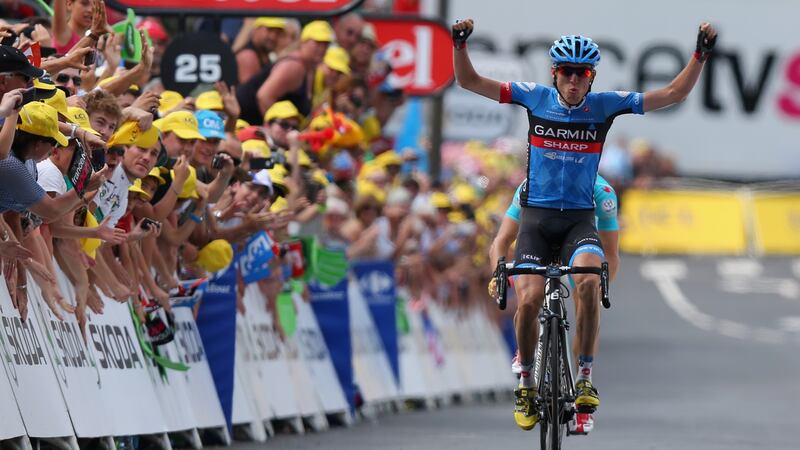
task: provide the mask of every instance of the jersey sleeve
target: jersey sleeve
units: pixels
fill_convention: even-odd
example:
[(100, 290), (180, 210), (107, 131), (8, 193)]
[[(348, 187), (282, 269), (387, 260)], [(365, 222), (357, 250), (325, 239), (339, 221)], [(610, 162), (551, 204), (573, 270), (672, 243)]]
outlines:
[(624, 114), (644, 114), (643, 105), (643, 94), (638, 92), (617, 91), (611, 92), (603, 92), (598, 94), (601, 100), (606, 117), (613, 117)]
[(619, 231), (617, 197), (615, 192), (610, 186), (606, 186), (602, 189), (598, 190), (595, 200), (596, 204), (595, 214), (597, 218), (597, 227), (598, 231)]
[(546, 88), (535, 83), (531, 82), (506, 82), (501, 84), (500, 98), (499, 103), (510, 103), (517, 104), (531, 110), (536, 106)]
[(522, 187), (522, 184), (520, 184), (515, 192), (511, 203), (508, 208), (505, 215), (516, 222), (519, 222), (521, 213), (520, 199), (520, 195)]

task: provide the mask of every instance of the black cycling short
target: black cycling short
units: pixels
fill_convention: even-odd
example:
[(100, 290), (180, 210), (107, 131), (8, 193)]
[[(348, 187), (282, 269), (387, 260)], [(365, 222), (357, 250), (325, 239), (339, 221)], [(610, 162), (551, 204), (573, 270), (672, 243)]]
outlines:
[(565, 210), (531, 207), (522, 207), (521, 211), (519, 232), (517, 237), (515, 255), (515, 265), (546, 265), (559, 260), (562, 264), (572, 265), (572, 257), (579, 253), (594, 253), (605, 259), (600, 239), (595, 224), (595, 217), (594, 210)]

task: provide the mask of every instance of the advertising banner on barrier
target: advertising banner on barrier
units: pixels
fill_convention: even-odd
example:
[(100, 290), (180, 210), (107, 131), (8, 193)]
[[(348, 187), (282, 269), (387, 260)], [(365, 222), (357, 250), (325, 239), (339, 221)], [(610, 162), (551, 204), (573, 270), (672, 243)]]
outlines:
[(293, 294), (293, 300), (296, 308), (297, 326), (293, 339), (297, 342), (298, 349), (308, 367), (314, 383), (318, 390), (324, 411), (328, 414), (343, 412), (349, 414), (348, 404), (344, 393), (339, 381), (329, 352), (313, 310), (310, 305), (299, 294)]
[(626, 223), (620, 238), (620, 249), (628, 252), (651, 253), (741, 254), (747, 249), (744, 217), (745, 205), (740, 195), (732, 192), (694, 191), (673, 191), (655, 190), (649, 191), (630, 189), (625, 192), (621, 201), (621, 219)]
[(800, 195), (785, 193), (758, 193), (753, 195), (754, 236), (757, 250), (767, 254), (800, 254)]
[(378, 403), (395, 400), (398, 395), (397, 384), (382, 342), (357, 282), (351, 279), (348, 288), (348, 299), (350, 306), (350, 326), (352, 337), (354, 378), (366, 403)]
[(244, 314), (237, 312), (236, 327), (236, 379), (234, 389), (234, 399), (233, 410), (234, 424), (242, 424), (257, 421), (263, 430), (263, 422), (276, 418), (275, 409), (267, 392), (269, 382), (266, 378), (266, 374), (261, 370), (259, 353), (248, 322)]
[(242, 252), (239, 256), (239, 263), (243, 279), (246, 284), (252, 283), (268, 277), (272, 274), (268, 264), (274, 256), (272, 248), (273, 242), (269, 237), (266, 232), (261, 231), (250, 238), (244, 247)]
[(191, 369), (181, 374), (187, 379), (187, 386), (191, 408), (195, 418), (197, 428), (203, 429), (210, 428), (225, 427), (226, 423), (219, 400), (217, 396), (204, 348), (191, 309), (187, 306), (173, 308), (175, 319), (175, 340), (177, 344), (180, 361)]
[[(4, 277), (0, 277), (0, 352), (7, 372), (8, 378), (28, 434), (32, 437), (65, 437), (74, 435), (69, 415), (52, 366), (52, 362), (46, 349), (46, 338), (42, 331), (40, 323), (34, 319), (34, 313), (30, 310), (28, 319), (23, 322), (18, 312), (13, 305), (6, 286)], [(28, 283), (31, 289), (35, 289), (33, 281), (29, 276)]]
[(235, 265), (231, 264), (226, 270), (216, 274), (210, 279), (203, 293), (198, 312), (196, 322), (211, 372), (219, 401), (229, 428), (231, 424), (232, 404), (234, 381), (234, 364), (236, 349), (236, 274)]
[(311, 279), (308, 285), (311, 295), (311, 305), (328, 349), (340, 384), (352, 411), (354, 407), (354, 385), (348, 295), (348, 279), (344, 278), (336, 286), (325, 286)]
[[(82, 438), (109, 436), (114, 435), (113, 422), (108, 420), (106, 410), (112, 407), (109, 401), (110, 397), (101, 380), (94, 354), (87, 346), (82, 336), (77, 320), (73, 314), (63, 314), (64, 320), (59, 320), (45, 304), (40, 289), (31, 284), (28, 291), (30, 315), (37, 319), (45, 336), (46, 348), (52, 361), (58, 383), (67, 405), (76, 436)], [(69, 283), (61, 272), (58, 278), (62, 291), (67, 298), (74, 299), (74, 293), (71, 288), (64, 289)]]
[[(26, 433), (13, 392), (7, 375), (6, 366), (10, 361), (6, 361), (6, 355), (3, 343), (3, 347), (0, 351), (0, 406), (0, 440), (10, 439), (25, 435)], [(0, 285), (0, 296), (4, 297), (8, 296), (4, 279)], [(5, 334), (5, 329), (0, 334)]]
[(393, 261), (354, 261), (351, 266), (357, 280), (360, 290), (368, 306), (383, 344), (396, 381), (399, 381), (398, 342), (397, 329), (395, 275)]

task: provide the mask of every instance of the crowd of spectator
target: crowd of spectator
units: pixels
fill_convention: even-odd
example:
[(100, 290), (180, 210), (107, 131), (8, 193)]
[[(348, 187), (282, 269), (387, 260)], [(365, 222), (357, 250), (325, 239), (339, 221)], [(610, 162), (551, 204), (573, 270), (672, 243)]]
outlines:
[[(18, 23), (0, 23), (3, 44), (0, 50), (0, 205), (2, 237), (0, 259), (7, 288), (21, 316), (26, 316), (30, 273), (49, 308), (58, 317), (73, 313), (84, 328), (87, 308), (100, 315), (106, 301), (132, 302), (141, 320), (156, 307), (170, 312), (170, 298), (182, 294), (181, 280), (205, 277), (230, 265), (249, 237), (264, 230), (275, 244), (270, 277), (259, 281), (268, 308), (293, 272), (280, 269), (289, 258), (285, 244), (299, 237), (312, 237), (325, 249), (344, 252), (348, 259), (390, 259), (396, 263), (398, 282), (409, 288), (414, 299), (434, 299), (452, 304), (484, 300), (482, 287), (491, 272), (486, 263), (488, 244), (516, 183), (504, 173), (515, 169), (514, 158), (479, 149), (469, 154), (485, 162), (482, 177), (456, 177), (447, 185), (417, 170), (416, 152), (393, 148), (392, 139), (381, 130), (405, 99), (403, 91), (386, 82), (392, 69), (380, 52), (376, 30), (354, 12), (330, 22), (267, 17), (244, 19), (237, 34), (228, 40), (237, 58), (239, 81), (234, 87), (221, 82), (190, 97), (165, 89), (159, 77), (159, 60), (172, 37), (157, 17), (138, 18), (142, 49), (138, 62), (122, 58), (122, 34), (112, 32), (103, 0), (55, 0), (53, 17), (32, 17)], [(74, 286), (74, 298), (57, 282), (58, 266)], [(27, 58), (32, 46), (39, 46), (41, 61)]]

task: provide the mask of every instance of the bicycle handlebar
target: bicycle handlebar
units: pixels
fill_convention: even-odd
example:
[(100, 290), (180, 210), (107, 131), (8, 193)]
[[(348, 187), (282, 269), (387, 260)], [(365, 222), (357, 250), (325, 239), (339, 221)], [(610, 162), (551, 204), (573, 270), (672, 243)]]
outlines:
[(600, 268), (580, 266), (579, 267), (548, 265), (549, 266), (526, 267), (514, 267), (514, 263), (505, 263), (505, 257), (501, 257), (498, 261), (498, 263), (495, 273), (496, 282), (499, 295), (497, 301), (500, 309), (504, 310), (506, 306), (506, 302), (508, 282), (508, 276), (513, 275), (542, 275), (548, 278), (559, 278), (564, 275), (573, 274), (595, 274), (600, 275), (601, 299), (604, 308), (610, 309), (609, 286), (609, 279), (608, 262), (603, 262)]

